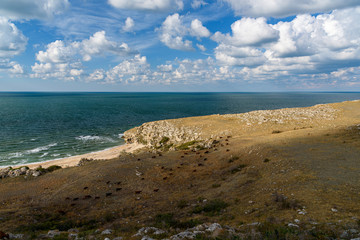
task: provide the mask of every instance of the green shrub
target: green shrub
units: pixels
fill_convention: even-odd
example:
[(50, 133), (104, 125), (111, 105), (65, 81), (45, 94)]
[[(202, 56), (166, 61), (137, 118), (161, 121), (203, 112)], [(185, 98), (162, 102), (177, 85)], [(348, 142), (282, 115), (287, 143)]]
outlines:
[(177, 205), (178, 208), (182, 209), (186, 207), (187, 205), (188, 207), (188, 204), (186, 200), (180, 200)]
[(53, 165), (49, 167), (45, 170), (48, 172), (52, 172), (56, 170), (63, 168), (62, 167), (57, 165)]
[(191, 219), (186, 221), (179, 221), (174, 218), (174, 214), (172, 213), (167, 213), (165, 214), (160, 214), (156, 215), (155, 220), (155, 225), (160, 228), (176, 228), (185, 229), (194, 227), (202, 223), (198, 220)]
[(239, 159), (239, 157), (238, 156), (234, 156), (232, 157), (227, 161), (230, 163), (234, 162), (234, 161)]
[(193, 209), (192, 213), (198, 214), (203, 212), (211, 216), (215, 215), (219, 215), (221, 211), (229, 206), (229, 204), (221, 200), (219, 200), (215, 199), (217, 200), (212, 200), (204, 205), (202, 206), (197, 206)]
[(168, 142), (170, 139), (169, 137), (164, 136), (160, 141), (159, 143), (162, 145)]
[(199, 220), (195, 219), (191, 219), (183, 222), (179, 222), (177, 225), (178, 228), (185, 229), (192, 228), (200, 224), (201, 224), (203, 223)]
[(160, 228), (166, 228), (175, 227), (178, 223), (174, 218), (174, 214), (172, 213), (168, 213), (164, 214), (157, 214), (155, 218), (156, 227), (157, 225)]
[(198, 142), (194, 140), (194, 141), (187, 142), (182, 144), (177, 147), (178, 150), (188, 150), (190, 146), (194, 145), (194, 144)]
[(270, 222), (266, 222), (263, 224), (259, 225), (258, 229), (259, 231), (262, 235), (262, 239), (278, 239), (282, 240), (293, 239), (299, 234), (297, 229), (296, 229), (279, 224), (272, 223)]
[(231, 169), (230, 173), (231, 171), (231, 174), (234, 174), (241, 171), (241, 170), (247, 166), (248, 165), (242, 164), (240, 165), (239, 165), (236, 167), (232, 169)]
[(296, 209), (301, 208), (301, 206), (298, 200), (292, 199), (288, 199), (285, 195), (275, 192), (273, 195), (274, 200), (277, 204), (278, 203), (280, 209), (291, 209), (295, 210)]

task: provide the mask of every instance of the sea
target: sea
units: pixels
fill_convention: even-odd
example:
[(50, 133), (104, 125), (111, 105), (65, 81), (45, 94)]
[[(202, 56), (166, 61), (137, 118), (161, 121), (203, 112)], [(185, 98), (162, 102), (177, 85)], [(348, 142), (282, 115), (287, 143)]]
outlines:
[(17, 92), (0, 92), (0, 166), (11, 166), (36, 162), (40, 162), (98, 151), (124, 144), (123, 133), (129, 129), (150, 121), (215, 114), (221, 114), (242, 113), (255, 110), (274, 109), (293, 107), (305, 107), (317, 104), (337, 102), (360, 99), (360, 93), (353, 92), (291, 93), (107, 93)]

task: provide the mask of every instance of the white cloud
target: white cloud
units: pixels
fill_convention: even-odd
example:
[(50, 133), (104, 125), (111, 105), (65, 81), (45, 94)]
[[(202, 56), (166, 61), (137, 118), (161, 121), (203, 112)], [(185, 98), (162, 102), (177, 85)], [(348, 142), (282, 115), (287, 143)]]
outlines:
[(203, 25), (201, 21), (197, 19), (192, 20), (190, 25), (187, 20), (185, 24), (184, 17), (177, 13), (168, 16), (162, 24), (161, 28), (157, 29), (160, 33), (160, 41), (164, 43), (167, 46), (172, 49), (187, 51), (192, 51), (194, 50), (192, 41), (185, 39), (186, 36), (192, 36), (197, 38), (198, 41), (200, 38), (209, 37), (211, 34), (209, 30), (205, 27)]
[(38, 78), (61, 78), (67, 80), (73, 80), (83, 75), (84, 73), (81, 60), (86, 62), (91, 60), (93, 56), (104, 56), (108, 55), (117, 56), (126, 56), (134, 53), (128, 46), (126, 43), (119, 43), (108, 40), (104, 31), (99, 31), (89, 38), (79, 42), (71, 42), (67, 43), (61, 40), (57, 40), (47, 45), (46, 51), (39, 51), (36, 55), (36, 59), (40, 62), (31, 67), (34, 73), (30, 76)]
[(258, 17), (282, 17), (295, 15), (307, 13), (312, 13), (327, 12), (336, 9), (340, 9), (352, 7), (360, 5), (360, 2), (357, 0), (312, 0), (308, 1), (288, 0), (251, 0), (253, 1), (245, 0), (223, 0), (229, 3), (234, 10), (237, 15), (245, 16)]
[(191, 6), (193, 9), (197, 9), (208, 4), (209, 3), (204, 2), (206, 1), (200, 0), (193, 0), (192, 4), (191, 2)]
[(125, 9), (138, 10), (157, 11), (178, 10), (182, 10), (184, 6), (183, 1), (181, 0), (134, 0), (128, 1), (130, 0), (108, 0), (109, 4), (116, 8)]
[(25, 49), (27, 44), (27, 40), (26, 38), (22, 33), (15, 25), (5, 18), (1, 17), (0, 18), (0, 58), (7, 58), (12, 57), (21, 53), (26, 50)]
[(171, 72), (173, 69), (173, 65), (171, 64), (165, 64), (157, 66), (158, 71), (161, 72)]
[(36, 64), (32, 66), (32, 69), (33, 73), (29, 76), (33, 78), (52, 79), (62, 79), (68, 81), (72, 81), (76, 79), (76, 76), (75, 76), (70, 73), (74, 73), (74, 71), (81, 71), (81, 69), (79, 69), (73, 68), (71, 64), (67, 63), (54, 63), (49, 62), (45, 63), (34, 63)]
[[(320, 14), (316, 16), (306, 15), (299, 15), (290, 22), (279, 22), (273, 25), (267, 24), (262, 20), (259, 25), (256, 19), (243, 18), (232, 25), (232, 34), (217, 33), (211, 38), (219, 43), (215, 50), (215, 56), (218, 64), (231, 69), (238, 68), (236, 74), (244, 80), (252, 80), (283, 82), (284, 85), (290, 85), (297, 81), (299, 85), (303, 84), (304, 88), (324, 86), (337, 77), (339, 81), (344, 81), (345, 77), (340, 80), (339, 71), (350, 81), (354, 84), (354, 71), (346, 71), (360, 65), (360, 27), (357, 23), (360, 19), (360, 7), (340, 10), (336, 10), (329, 14)], [(277, 33), (278, 37), (270, 41), (272, 34), (267, 34), (265, 30), (268, 26), (271, 31)], [(246, 31), (250, 29), (254, 29), (253, 33)]]
[(131, 17), (127, 17), (126, 22), (125, 20), (125, 25), (123, 26), (123, 30), (126, 32), (131, 32), (133, 29), (134, 25), (134, 21)]
[(25, 72), (22, 66), (16, 62), (15, 61), (11, 61), (8, 59), (4, 59), (0, 58), (0, 71), (4, 71), (10, 73), (12, 75), (21, 75), (25, 73)]
[(203, 26), (201, 21), (197, 19), (196, 19), (191, 22), (190, 35), (191, 33), (191, 35), (199, 38), (204, 37), (209, 37), (211, 33), (210, 32), (207, 28)]
[(70, 5), (68, 0), (0, 0), (0, 15), (12, 19), (50, 19), (53, 15), (61, 13)]
[(76, 48), (72, 45), (74, 44), (66, 45), (63, 41), (59, 40), (55, 40), (57, 41), (51, 43), (47, 45), (47, 49), (44, 53), (44, 51), (39, 51), (36, 55), (36, 59), (41, 62), (46, 63), (46, 62), (57, 63), (62, 63), (70, 61), (72, 57), (76, 54)]
[(158, 65), (156, 70), (151, 70), (145, 56), (136, 55), (133, 59), (126, 60), (114, 67), (106, 71), (99, 69), (90, 74), (87, 81), (93, 81), (101, 83), (116, 84), (114, 83), (127, 84), (137, 84), (139, 83), (168, 85), (173, 83), (188, 84), (202, 84), (208, 82), (227, 80), (232, 79), (234, 76), (231, 70), (225, 71), (226, 67), (219, 67), (212, 58), (193, 60), (186, 59), (180, 60), (175, 60), (166, 64)]
[(196, 44), (198, 48), (202, 51), (206, 51), (206, 47), (204, 45), (200, 44)]
[(188, 40), (184, 40), (183, 37), (184, 36), (188, 33), (188, 29), (185, 27), (183, 25), (181, 17), (176, 13), (177, 14), (169, 15), (162, 24), (162, 25), (160, 29), (160, 39), (164, 44), (170, 48), (178, 50), (190, 51), (193, 50), (192, 43), (192, 42)]
[(70, 71), (70, 75), (73, 76), (78, 76), (82, 75), (83, 71), (83, 69), (71, 69)]
[[(158, 66), (158, 71), (152, 72), (149, 78), (151, 83), (156, 84), (170, 85), (171, 84), (198, 84), (213, 83), (219, 81), (232, 81), (237, 78), (242, 80), (242, 75), (235, 68), (223, 67), (217, 65), (213, 58), (209, 57), (207, 59), (203, 59), (191, 60), (187, 59), (179, 60), (175, 60), (165, 66)], [(166, 70), (165, 72), (164, 67)]]
[(319, 63), (331, 60), (351, 60), (358, 59), (357, 54), (360, 47), (360, 28), (356, 24), (360, 19), (360, 8), (354, 8), (356, 9), (338, 10), (330, 14), (324, 14), (316, 16), (304, 15), (297, 16), (292, 22), (280, 22), (273, 27), (280, 31), (280, 37), (279, 42), (271, 46), (268, 50), (268, 54), (272, 57), (281, 57), (312, 56), (312, 60)]
[(81, 51), (84, 57), (83, 60), (87, 61), (91, 60), (91, 56), (94, 55), (104, 55), (110, 53), (110, 54), (119, 55), (126, 55), (131, 54), (133, 53), (126, 43), (118, 43), (113, 41), (109, 41), (106, 37), (105, 31), (101, 31), (97, 32), (92, 36), (88, 39), (83, 40), (81, 43)]
[(23, 67), (19, 64), (14, 64), (16, 65), (13, 65), (11, 69), (8, 70), (13, 74), (23, 74), (24, 72)]
[(87, 77), (86, 79), (88, 82), (93, 81), (100, 81), (104, 80), (105, 76), (105, 71), (101, 69), (98, 69), (96, 70)]
[(221, 64), (226, 65), (235, 66), (233, 65), (242, 66), (247, 66), (252, 67), (261, 65), (265, 63), (267, 59), (264, 55), (259, 49), (251, 47), (239, 47), (231, 46), (223, 44), (220, 44), (215, 50), (215, 54), (216, 58)]
[(276, 41), (279, 37), (279, 32), (273, 28), (270, 24), (267, 24), (265, 18), (259, 18), (255, 19), (251, 18), (243, 18), (235, 22), (231, 25), (232, 33), (232, 37), (229, 33), (225, 35), (217, 31), (212, 38), (214, 41), (221, 42), (229, 44), (240, 47), (241, 46), (258, 46), (267, 43)]
[(127, 83), (147, 82), (150, 74), (150, 67), (145, 56), (135, 55), (134, 58), (123, 61), (116, 66), (105, 72), (104, 70), (100, 69), (96, 70), (92, 73), (91, 73), (87, 79), (87, 81), (97, 81), (105, 83), (122, 83), (129, 84)]

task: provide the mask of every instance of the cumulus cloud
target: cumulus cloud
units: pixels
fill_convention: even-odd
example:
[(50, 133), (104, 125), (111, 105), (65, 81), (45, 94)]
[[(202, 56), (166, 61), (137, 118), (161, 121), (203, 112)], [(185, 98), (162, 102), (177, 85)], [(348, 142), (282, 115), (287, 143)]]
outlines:
[(331, 61), (350, 60), (354, 60), (358, 59), (357, 54), (360, 47), (360, 28), (356, 24), (360, 19), (360, 7), (354, 9), (338, 10), (328, 14), (322, 14), (317, 16), (303, 15), (297, 16), (292, 22), (280, 22), (273, 27), (280, 31), (280, 38), (278, 42), (274, 44), (267, 50), (270, 57), (281, 57), (279, 58), (302, 56), (311, 56), (314, 63), (318, 63)]
[(156, 11), (178, 10), (182, 10), (184, 6), (183, 1), (181, 0), (134, 0), (130, 1), (128, 0), (108, 0), (109, 4), (116, 8), (123, 9), (139, 10)]
[(88, 39), (83, 40), (80, 44), (81, 52), (83, 55), (83, 61), (87, 61), (91, 60), (91, 56), (96, 55), (101, 55), (111, 53), (109, 54), (120, 55), (126, 55), (131, 54), (133, 53), (126, 43), (119, 43), (112, 41), (110, 41), (106, 38), (105, 31), (101, 31), (97, 32), (92, 36)]
[(197, 19), (196, 19), (191, 22), (190, 34), (193, 36), (201, 38), (202, 37), (209, 37), (211, 34), (209, 30), (205, 27), (203, 26), (201, 21)]
[(31, 67), (34, 73), (30, 76), (38, 78), (61, 78), (67, 80), (73, 80), (82, 75), (83, 71), (82, 61), (90, 61), (93, 56), (107, 56), (105, 55), (124, 56), (134, 54), (134, 52), (130, 49), (126, 43), (119, 43), (109, 40), (106, 36), (105, 31), (99, 31), (89, 38), (79, 42), (65, 42), (61, 40), (57, 40), (47, 45), (46, 51), (39, 51), (36, 55), (36, 59), (40, 62)]
[(123, 30), (126, 32), (131, 32), (133, 29), (134, 25), (134, 21), (131, 17), (127, 17), (126, 22), (125, 20), (125, 25), (123, 26)]
[(106, 83), (123, 83), (127, 84), (133, 82), (131, 83), (142, 82), (147, 82), (150, 75), (150, 67), (145, 56), (135, 55), (134, 58), (123, 61), (114, 67), (107, 71), (99, 69), (90, 74), (86, 81), (98, 81)]
[(256, 48), (250, 47), (239, 47), (231, 46), (223, 44), (220, 44), (215, 50), (215, 54), (216, 58), (220, 63), (221, 64), (226, 65), (230, 65), (245, 66), (252, 67), (261, 65), (265, 63), (267, 59), (266, 58), (263, 53), (263, 52)]
[(10, 19), (46, 19), (50, 18), (56, 14), (62, 13), (70, 4), (69, 4), (68, 0), (38, 0), (34, 1), (24, 0), (0, 0), (0, 16), (6, 17)]
[(25, 50), (27, 43), (27, 39), (17, 27), (12, 23), (8, 20), (2, 17), (0, 17), (0, 58), (8, 58), (12, 57), (21, 53)]
[(21, 75), (25, 73), (25, 72), (22, 66), (16, 62), (15, 61), (11, 61), (8, 59), (1, 59), (0, 57), (0, 71), (4, 71), (10, 73), (12, 75)]
[(266, 23), (266, 19), (261, 17), (262, 18), (243, 18), (235, 22), (231, 25), (232, 35), (228, 34), (225, 35), (217, 31), (212, 38), (215, 41), (229, 44), (240, 47), (241, 46), (257, 46), (261, 45), (265, 43), (272, 42), (276, 41), (279, 37), (279, 32), (270, 25)]
[(287, 0), (251, 0), (253, 1), (245, 0), (223, 0), (229, 3), (234, 10), (237, 15), (255, 17), (283, 17), (290, 16), (307, 13), (312, 13), (327, 12), (336, 9), (340, 9), (358, 6), (360, 5), (360, 2), (357, 0), (349, 0), (345, 1), (341, 0), (313, 0), (309, 1)]
[(64, 41), (59, 40), (55, 40), (57, 41), (51, 43), (47, 45), (47, 50), (45, 51), (39, 51), (36, 55), (36, 59), (41, 62), (46, 63), (46, 62), (57, 63), (62, 63), (70, 61), (72, 57), (76, 54), (75, 49), (76, 51), (74, 44), (66, 45)]
[(92, 82), (116, 84), (133, 84), (144, 83), (152, 85), (157, 84), (163, 85), (180, 84), (196, 84), (213, 83), (217, 81), (232, 81), (244, 75), (236, 68), (225, 66), (219, 66), (213, 58), (209, 57), (205, 59), (199, 59), (195, 60), (185, 59), (171, 61), (165, 64), (158, 65), (156, 69), (152, 70), (146, 60), (146, 57), (138, 55), (133, 58), (134, 59), (125, 60), (118, 65), (106, 71), (102, 69), (99, 69), (90, 74), (87, 80)]
[(170, 48), (178, 50), (190, 51), (193, 50), (192, 43), (192, 42), (188, 40), (184, 40), (183, 37), (184, 36), (188, 33), (188, 29), (187, 28), (183, 26), (182, 20), (179, 14), (175, 13), (177, 14), (169, 15), (162, 24), (160, 31), (161, 32), (160, 37), (161, 42), (162, 42), (167, 46)]
[(12, 68), (9, 69), (10, 73), (18, 75), (16, 74), (24, 74), (24, 72), (23, 68), (19, 63), (18, 65), (17, 63), (13, 65)]
[[(330, 79), (335, 79), (339, 82), (352, 81), (360, 65), (360, 26), (356, 23), (360, 21), (360, 7), (333, 11), (328, 14), (321, 14), (314, 16), (307, 14), (299, 15), (289, 22), (279, 22), (275, 24), (267, 24), (264, 19), (244, 18), (232, 24), (232, 33), (216, 33), (211, 38), (219, 44), (214, 51), (218, 65), (225, 67), (229, 71), (236, 68), (240, 71), (231, 72), (245, 81), (250, 79), (262, 81), (284, 81), (283, 85), (290, 85), (297, 81), (299, 85), (303, 84), (304, 88), (309, 87), (313, 88), (329, 84)], [(246, 29), (254, 29), (252, 34)]]
[(198, 19), (194, 19), (189, 26), (184, 25), (183, 17), (176, 13), (168, 16), (162, 24), (161, 28), (159, 29), (160, 33), (160, 41), (170, 48), (178, 50), (189, 51), (194, 50), (192, 41), (184, 39), (187, 36), (193, 36), (199, 39), (205, 37), (209, 37), (211, 34), (207, 28), (203, 26), (202, 22)]

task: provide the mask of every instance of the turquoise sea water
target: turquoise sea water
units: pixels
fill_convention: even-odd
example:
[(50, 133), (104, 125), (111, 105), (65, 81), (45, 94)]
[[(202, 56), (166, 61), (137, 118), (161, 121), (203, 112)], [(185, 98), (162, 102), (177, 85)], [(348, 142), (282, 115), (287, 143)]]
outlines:
[(215, 114), (240, 113), (260, 109), (274, 109), (288, 107), (303, 107), (318, 104), (360, 99), (360, 93), (0, 93), (0, 166), (13, 165), (50, 160), (101, 150), (125, 143), (121, 138), (123, 132), (133, 127), (138, 126), (145, 122), (164, 119)]

